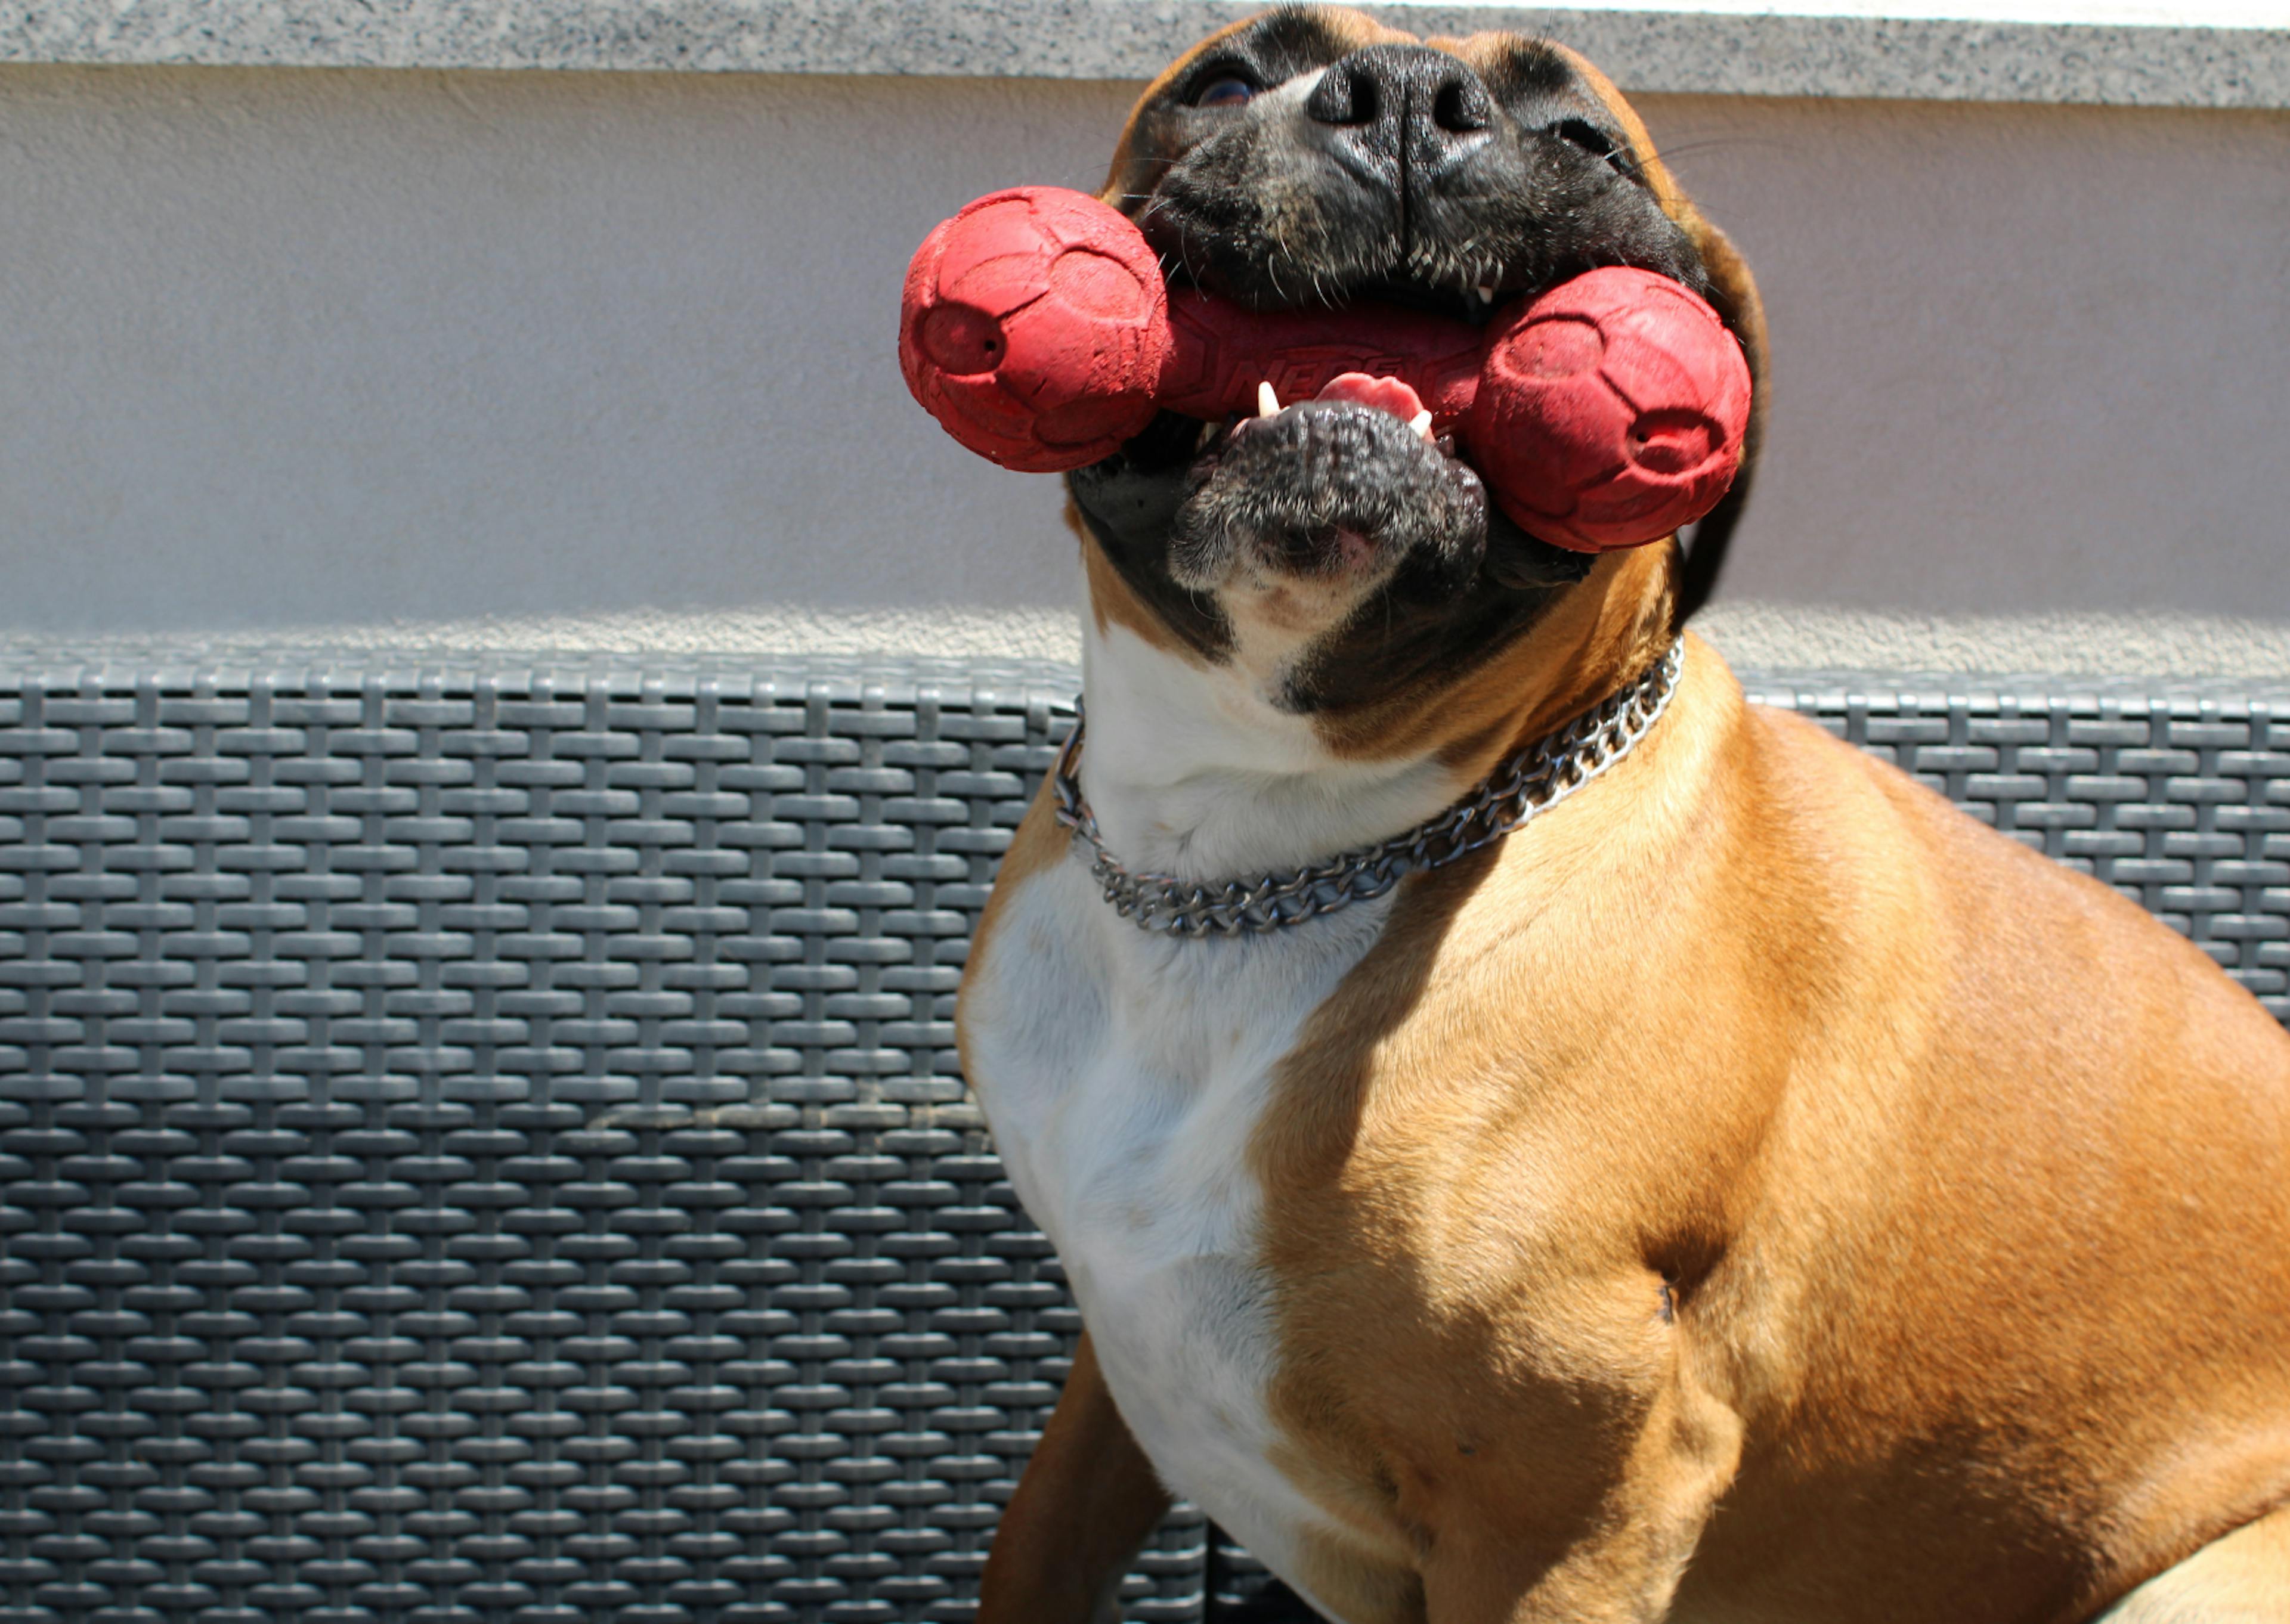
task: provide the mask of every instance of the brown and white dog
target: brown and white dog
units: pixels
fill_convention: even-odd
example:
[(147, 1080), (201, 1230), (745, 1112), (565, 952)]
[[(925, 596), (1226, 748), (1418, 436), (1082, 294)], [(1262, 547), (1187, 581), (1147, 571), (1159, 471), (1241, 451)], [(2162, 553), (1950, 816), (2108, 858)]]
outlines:
[[(1020, 1196), (1058, 1247), (1088, 1330), (1061, 1401), (1004, 1521), (986, 1573), (981, 1624), (1085, 1624), (1176, 1491), (1201, 1505), (1321, 1612), (1345, 1623), (1693, 1620), (1706, 1624), (2127, 1624), (2290, 1617), (2290, 1038), (2200, 953), (2109, 889), (2051, 864), (1803, 721), (1748, 707), (1718, 656), (1691, 637), (1669, 710), (1609, 773), (1493, 847), (1343, 910), (1263, 934), (1173, 940), (1117, 915), (1045, 797), (1019, 830), (971, 956), (958, 1016), (965, 1061)], [(1671, 642), (1682, 588), (1674, 543), (1584, 559), (1511, 531), (1461, 462), (1370, 404), (1322, 401), (1211, 432), (1170, 419), (1072, 482), (1089, 594), (1081, 783), (1107, 846), (1131, 870), (1220, 880), (1319, 860), (1405, 830), (1466, 795), (1502, 757), (1636, 680)], [(1672, 184), (1629, 106), (1578, 56), (1509, 35), (1419, 43), (1351, 12), (1281, 10), (1205, 41), (1147, 90), (1121, 141), (1105, 196), (1141, 222), (1176, 274), (1258, 305), (1371, 294), (1472, 313), (1600, 261), (1645, 265), (1702, 288), (1756, 356), (1763, 344), (1749, 274)]]

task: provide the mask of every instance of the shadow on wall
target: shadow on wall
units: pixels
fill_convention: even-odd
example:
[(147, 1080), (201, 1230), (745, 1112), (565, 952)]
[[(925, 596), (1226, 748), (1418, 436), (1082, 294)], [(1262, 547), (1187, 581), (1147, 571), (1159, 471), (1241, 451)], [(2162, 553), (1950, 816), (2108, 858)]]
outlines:
[(2279, 427), (2290, 419), (2290, 305), (2280, 279), (2290, 255), (2290, 115), (1911, 103), (1677, 98), (1648, 99), (1651, 121), (1683, 182), (1736, 237), (1760, 276), (1773, 326), (1775, 416), (1768, 458), (1726, 587), (1734, 596), (1960, 612), (2158, 609), (2290, 620), (2290, 576), (2280, 567), (2290, 527), (2290, 469)]
[[(1093, 187), (1134, 86), (1110, 84), (773, 76), (0, 68), (0, 316), (12, 337), (0, 380), (0, 524), (14, 625), (48, 632), (220, 630), (802, 604), (833, 612), (963, 604), (1042, 615), (1077, 597), (1055, 480), (1005, 474), (957, 450), (906, 400), (891, 353), (900, 274), (928, 226), (982, 189), (1023, 180)], [(1727, 583), (1734, 596), (1934, 612), (2152, 609), (2290, 620), (2278, 425), (2289, 419), (2290, 116), (1653, 97), (1644, 106), (1686, 183), (1744, 245), (1769, 292), (1778, 364), (1771, 458)]]

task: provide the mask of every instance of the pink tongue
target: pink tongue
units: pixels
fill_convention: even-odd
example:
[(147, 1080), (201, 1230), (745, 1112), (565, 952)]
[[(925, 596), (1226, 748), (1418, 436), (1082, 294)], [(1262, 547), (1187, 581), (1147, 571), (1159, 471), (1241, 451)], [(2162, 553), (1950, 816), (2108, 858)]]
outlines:
[(1418, 393), (1407, 383), (1397, 378), (1353, 372), (1338, 375), (1321, 390), (1317, 397), (1321, 401), (1349, 401), (1386, 411), (1405, 421), (1413, 421), (1424, 409)]

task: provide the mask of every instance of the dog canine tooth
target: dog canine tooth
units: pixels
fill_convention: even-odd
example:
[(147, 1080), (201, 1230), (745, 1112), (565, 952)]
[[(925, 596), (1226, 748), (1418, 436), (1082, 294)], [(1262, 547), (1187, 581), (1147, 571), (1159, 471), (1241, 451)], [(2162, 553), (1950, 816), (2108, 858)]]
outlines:
[(1258, 415), (1263, 417), (1276, 416), (1281, 411), (1281, 405), (1272, 383), (1269, 380), (1259, 382), (1257, 396)]
[(1409, 427), (1428, 442), (1432, 439), (1431, 426), (1434, 416), (1429, 408), (1424, 408), (1410, 420)]

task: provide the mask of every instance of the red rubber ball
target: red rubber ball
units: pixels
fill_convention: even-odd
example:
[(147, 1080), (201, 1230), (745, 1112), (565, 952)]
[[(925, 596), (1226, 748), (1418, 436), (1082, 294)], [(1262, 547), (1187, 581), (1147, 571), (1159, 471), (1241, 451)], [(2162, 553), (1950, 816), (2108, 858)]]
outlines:
[(1641, 545), (1706, 514), (1737, 473), (1751, 403), (1750, 376), (1740, 346), (1710, 308), (1687, 288), (1652, 272), (1613, 266), (1563, 283), (1534, 300), (1495, 336), (1470, 419), (1469, 437), (1476, 462), (1501, 508), (1526, 532), (1557, 545), (1586, 552)]
[(1157, 260), (1129, 221), (1098, 199), (1055, 188), (1019, 188), (981, 197), (930, 233), (910, 263), (905, 285), (899, 347), (902, 372), (916, 399), (964, 445), (1014, 471), (1054, 472), (1082, 467), (1109, 455), (1153, 419), (1155, 392), (1167, 349), (1166, 294)]

